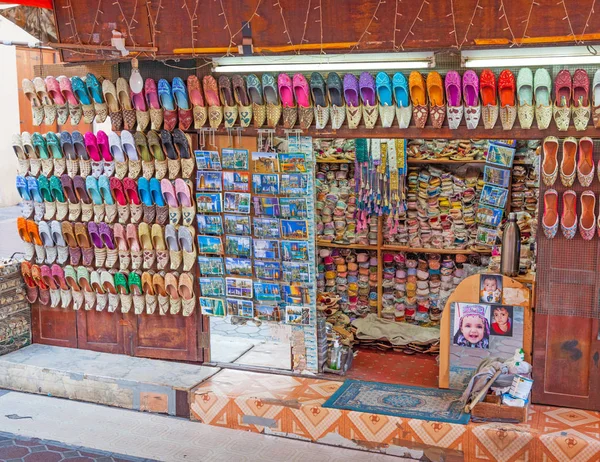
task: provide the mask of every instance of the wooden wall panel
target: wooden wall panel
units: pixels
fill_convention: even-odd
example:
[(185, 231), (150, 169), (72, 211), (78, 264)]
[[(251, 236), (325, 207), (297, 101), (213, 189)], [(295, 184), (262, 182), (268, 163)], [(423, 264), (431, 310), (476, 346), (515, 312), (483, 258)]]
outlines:
[(71, 309), (66, 310), (61, 308), (51, 308), (36, 302), (32, 306), (32, 333), (33, 343), (40, 343), (50, 345), (73, 348), (77, 348), (77, 337), (76, 312)]

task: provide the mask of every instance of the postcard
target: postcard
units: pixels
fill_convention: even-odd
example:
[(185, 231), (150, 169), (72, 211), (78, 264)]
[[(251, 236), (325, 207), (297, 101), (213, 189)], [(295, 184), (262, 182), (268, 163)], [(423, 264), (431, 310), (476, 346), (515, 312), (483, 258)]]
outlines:
[(295, 284), (281, 284), (282, 300), (287, 304), (299, 305), (306, 304), (310, 304), (310, 296), (309, 291), (307, 287)]
[(283, 262), (283, 280), (287, 282), (310, 282), (310, 275), (309, 266), (307, 263), (289, 262)]
[(252, 190), (254, 194), (276, 195), (279, 194), (279, 174), (253, 174), (252, 181)]
[(306, 220), (284, 220), (280, 220), (281, 230), (281, 234), (283, 239), (292, 239), (296, 240), (303, 239), (308, 239), (308, 225)]
[(224, 195), (224, 211), (229, 212), (245, 214), (249, 214), (250, 212), (251, 195), (249, 193), (225, 192)]
[(307, 206), (307, 202), (306, 198), (279, 198), (280, 212), (280, 218), (308, 218)]
[(486, 183), (483, 187), (480, 198), (480, 202), (485, 204), (500, 208), (504, 208), (508, 195), (509, 190), (495, 186)]
[(222, 160), (222, 166), (224, 170), (248, 170), (249, 166), (249, 154), (248, 150), (242, 149), (232, 149), (229, 148), (221, 150)]
[(259, 320), (266, 321), (273, 321), (277, 322), (281, 320), (281, 316), (279, 308), (277, 305), (268, 305), (260, 304), (255, 306), (256, 315)]
[(510, 184), (511, 170), (503, 169), (490, 166), (485, 166), (484, 171), (484, 175), (483, 179), (485, 183), (488, 183), (499, 186), (499, 187), (508, 188)]
[(270, 218), (253, 218), (254, 236), (258, 238), (280, 238), (279, 220)]
[(273, 283), (254, 282), (254, 297), (257, 301), (262, 302), (277, 302), (281, 300), (281, 296), (279, 284)]
[(197, 171), (196, 176), (196, 182), (198, 190), (203, 191), (222, 191), (222, 172), (206, 171)]
[(207, 297), (220, 297), (225, 295), (225, 287), (223, 278), (215, 277), (200, 277), (199, 282), (201, 295)]
[(220, 193), (212, 194), (214, 193), (196, 193), (197, 212), (202, 213), (220, 213), (223, 211), (222, 206), (222, 194)]
[(482, 224), (493, 227), (497, 227), (500, 223), (502, 219), (504, 213), (503, 209), (501, 209), (489, 206), (479, 205), (476, 215), (476, 221)]
[(310, 325), (310, 307), (306, 306), (297, 306), (291, 305), (285, 307), (285, 320), (286, 324), (299, 325)]
[(277, 260), (280, 258), (279, 245), (279, 241), (273, 240), (255, 239), (253, 243), (254, 253), (254, 258), (263, 259)]
[(477, 235), (476, 240), (478, 244), (489, 246), (492, 246), (496, 244), (497, 237), (498, 233), (496, 228), (488, 228), (483, 226), (479, 226), (477, 230)]
[(225, 240), (225, 253), (228, 255), (232, 255), (240, 257), (250, 257), (252, 250), (252, 241), (251, 237), (243, 236), (238, 236), (226, 235)]
[(494, 164), (503, 167), (511, 168), (512, 167), (515, 151), (515, 149), (513, 148), (498, 144), (490, 141), (488, 144), (488, 148), (487, 155), (486, 159), (487, 163)]
[(297, 172), (302, 173), (307, 172), (306, 161), (306, 155), (303, 153), (296, 152), (298, 153), (279, 153), (279, 161), (280, 171), (283, 173), (292, 173)]
[(249, 317), (253, 317), (254, 313), (253, 302), (249, 300), (242, 300), (232, 299), (228, 298), (226, 301), (227, 305), (227, 313), (232, 316)]
[(200, 306), (202, 315), (213, 316), (225, 316), (224, 303), (222, 299), (214, 298), (199, 297)]
[(196, 160), (197, 166), (197, 170), (222, 170), (219, 154), (217, 151), (208, 151), (196, 150), (194, 152)]
[(219, 257), (212, 257), (198, 256), (197, 260), (198, 260), (200, 275), (203, 276), (224, 276), (224, 268), (223, 259)]
[(236, 278), (232, 277), (226, 277), (226, 295), (229, 296), (253, 299), (253, 283), (251, 279)]
[(305, 241), (283, 241), (280, 243), (281, 247), (281, 254), (282, 260), (287, 261), (308, 261), (308, 243)]
[(253, 169), (254, 173), (275, 173), (279, 172), (279, 168), (278, 157), (277, 153), (269, 152), (252, 152), (252, 157)]
[(224, 225), (225, 233), (229, 234), (240, 235), (251, 235), (251, 228), (250, 217), (245, 215), (230, 215), (226, 214), (224, 217)]
[(280, 182), (280, 194), (297, 195), (301, 195), (306, 193), (308, 185), (309, 178), (308, 174), (304, 173), (295, 173), (291, 174), (282, 174)]
[(222, 220), (220, 215), (205, 215), (197, 214), (197, 225), (199, 234), (219, 235), (223, 234), (223, 227)]
[(280, 213), (279, 202), (279, 198), (275, 197), (253, 197), (254, 209), (255, 215), (261, 216), (265, 216), (278, 217)]
[(268, 261), (254, 260), (254, 271), (255, 277), (259, 279), (270, 280), (280, 280), (282, 272), (280, 262), (272, 261)]
[(223, 181), (224, 191), (249, 192), (249, 172), (223, 172)]
[(197, 235), (198, 247), (198, 253), (215, 254), (223, 254), (223, 246), (222, 242), (221, 237), (210, 236), (202, 235)]
[(237, 276), (248, 277), (252, 277), (252, 261), (247, 258), (243, 258), (225, 257), (225, 263), (227, 274)]

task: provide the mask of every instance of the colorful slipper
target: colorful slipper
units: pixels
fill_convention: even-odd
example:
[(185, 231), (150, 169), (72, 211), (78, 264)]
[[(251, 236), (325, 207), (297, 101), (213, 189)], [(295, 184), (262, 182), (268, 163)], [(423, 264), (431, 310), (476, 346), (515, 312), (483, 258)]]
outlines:
[(151, 129), (155, 130), (159, 130), (163, 123), (163, 112), (158, 95), (157, 85), (153, 78), (147, 78), (145, 82), (144, 89), (145, 96), (147, 105), (149, 109), (151, 125)]
[(269, 73), (264, 73), (262, 77), (263, 96), (266, 103), (267, 123), (269, 128), (276, 128), (277, 125), (281, 117), (282, 109), (275, 77)]
[(189, 100), (186, 85), (180, 77), (175, 77), (172, 82), (173, 97), (176, 102), (178, 110), (179, 128), (185, 130), (189, 129), (193, 121), (192, 107)]
[(535, 107), (535, 116), (538, 129), (543, 130), (547, 129), (552, 119), (552, 102), (551, 98), (552, 82), (549, 72), (544, 67), (536, 70), (534, 77)]
[(59, 125), (64, 125), (68, 119), (69, 113), (68, 105), (66, 100), (64, 96), (61, 91), (59, 82), (52, 76), (48, 76), (45, 80), (46, 87), (48, 91), (49, 96), (53, 101), (56, 108), (56, 114), (57, 112), (56, 120)]
[(200, 82), (197, 76), (191, 74), (187, 79), (187, 88), (192, 108), (194, 124), (194, 129), (201, 129), (206, 123), (208, 116), (207, 108), (205, 104)]
[(499, 111), (496, 90), (496, 78), (493, 72), (489, 68), (482, 71), (480, 78), (480, 82), (482, 107), (482, 115), (485, 129), (493, 129), (497, 120)]
[(123, 126), (125, 130), (131, 130), (135, 128), (137, 121), (136, 114), (131, 102), (131, 97), (129, 84), (125, 78), (117, 78), (116, 86), (117, 96), (121, 109), (123, 121)]
[(427, 96), (425, 86), (425, 82), (421, 73), (417, 71), (412, 71), (409, 77), (409, 91), (413, 109), (413, 118), (415, 122), (415, 126), (419, 128), (424, 128), (429, 114), (427, 104)]
[(533, 72), (528, 68), (521, 68), (518, 73), (517, 78), (518, 117), (522, 129), (530, 129), (533, 122), (534, 114), (533, 91), (534, 85), (533, 80), (534, 82)]
[(444, 81), (447, 102), (446, 115), (448, 122), (449, 128), (454, 130), (458, 128), (462, 119), (464, 109), (462, 104), (461, 79), (460, 74), (455, 71), (449, 71), (446, 75)]
[(442, 78), (438, 72), (429, 72), (427, 76), (427, 81), (426, 81), (429, 103), (430, 101), (430, 115), (432, 126), (435, 128), (441, 128), (445, 117), (446, 111), (443, 86)]
[(378, 115), (376, 96), (376, 87), (375, 80), (369, 72), (364, 72), (360, 74), (359, 83), (359, 87), (362, 104), (363, 119), (365, 124), (365, 128), (370, 129), (374, 128), (377, 121)]

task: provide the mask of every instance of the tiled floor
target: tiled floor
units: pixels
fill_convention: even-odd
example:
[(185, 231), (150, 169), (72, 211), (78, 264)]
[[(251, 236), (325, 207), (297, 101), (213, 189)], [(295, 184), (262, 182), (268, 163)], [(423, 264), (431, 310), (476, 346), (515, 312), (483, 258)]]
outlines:
[(435, 356), (423, 354), (406, 355), (400, 352), (374, 350), (376, 349), (359, 348), (351, 367), (345, 378), (394, 384), (419, 386), (437, 388), (439, 367)]
[(444, 451), (447, 455), (464, 456), (469, 462), (501, 460), (505, 462), (524, 461), (573, 461), (588, 462), (600, 460), (600, 412), (538, 406), (531, 406), (528, 421), (519, 425), (494, 423), (462, 425), (323, 408), (322, 404), (339, 388), (341, 382), (227, 370), (223, 370), (193, 390), (191, 410), (192, 418), (213, 425), (256, 432), (292, 435), (313, 441), (328, 442), (332, 441), (348, 447), (368, 448), (383, 452), (420, 458), (434, 448)]
[(7, 433), (0, 432), (0, 461), (21, 462), (61, 462), (65, 461), (74, 462), (141, 462), (150, 461), (153, 459), (144, 459), (85, 448), (69, 446), (58, 442), (25, 437)]

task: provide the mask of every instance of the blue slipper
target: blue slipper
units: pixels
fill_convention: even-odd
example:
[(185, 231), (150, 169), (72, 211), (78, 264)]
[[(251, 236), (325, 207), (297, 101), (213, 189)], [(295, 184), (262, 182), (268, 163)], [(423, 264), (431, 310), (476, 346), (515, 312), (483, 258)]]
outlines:
[(93, 104), (87, 90), (86, 86), (80, 77), (71, 77), (71, 83), (73, 91), (80, 103), (84, 105), (88, 105)]
[(103, 204), (102, 197), (99, 190), (98, 180), (92, 176), (88, 176), (86, 179), (86, 189), (94, 204), (97, 205)]
[(26, 179), (22, 176), (16, 176), (16, 187), (22, 199), (28, 201), (32, 200), (32, 198), (29, 192), (27, 185)]
[(105, 175), (101, 175), (98, 179), (98, 188), (101, 194), (105, 204), (112, 205), (114, 204), (114, 200), (112, 194), (111, 194), (109, 178)]
[(383, 72), (379, 72), (376, 77), (376, 87), (379, 100), (380, 104), (384, 106), (393, 106), (392, 93), (392, 87), (390, 79), (387, 73)]
[(86, 77), (86, 85), (89, 93), (92, 97), (95, 102), (99, 104), (104, 103), (104, 99), (103, 99), (101, 86), (95, 75), (88, 73)]
[(168, 81), (164, 79), (160, 79), (158, 83), (158, 93), (161, 105), (162, 105), (163, 109), (172, 111), (175, 110), (175, 103), (173, 99), (171, 88)]
[(185, 110), (190, 110), (190, 105), (187, 92), (186, 87), (182, 79), (178, 77), (175, 77), (172, 82), (172, 93), (173, 97), (176, 101), (179, 108)]
[(38, 182), (35, 177), (29, 176), (26, 179), (28, 191), (28, 193), (33, 199), (35, 201), (39, 203), (43, 203), (43, 199), (40, 193)]
[(395, 96), (396, 104), (399, 107), (409, 107), (409, 99), (408, 84), (406, 78), (402, 73), (398, 72), (393, 77), (392, 83), (394, 96)]
[(141, 199), (144, 205), (149, 206), (153, 205), (152, 195), (151, 193), (149, 181), (146, 178), (142, 177), (138, 179), (138, 192)]
[(149, 182), (149, 188), (152, 198), (153, 202), (158, 206), (164, 206), (165, 204), (162, 193), (162, 190), (160, 185), (160, 181), (156, 178), (151, 178)]

